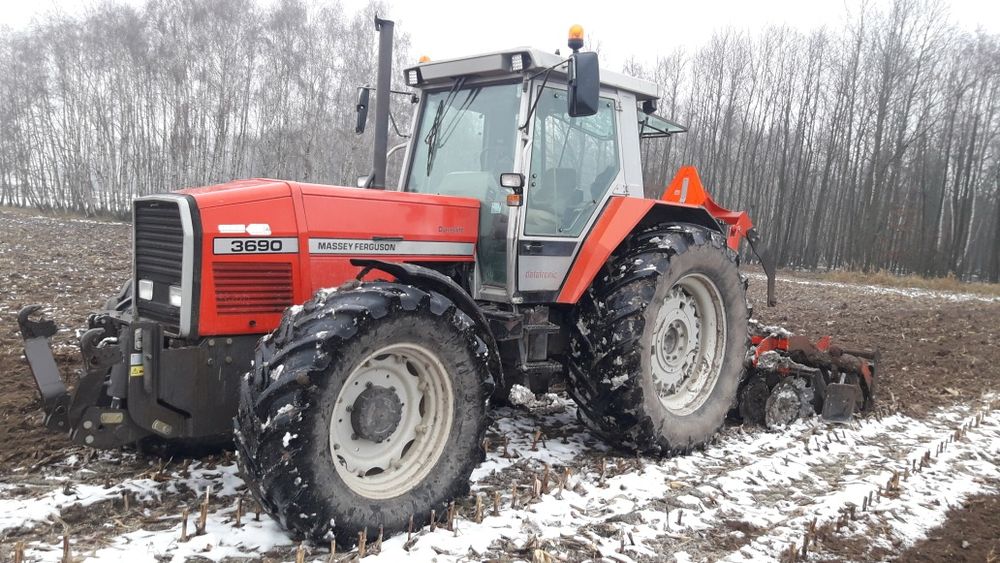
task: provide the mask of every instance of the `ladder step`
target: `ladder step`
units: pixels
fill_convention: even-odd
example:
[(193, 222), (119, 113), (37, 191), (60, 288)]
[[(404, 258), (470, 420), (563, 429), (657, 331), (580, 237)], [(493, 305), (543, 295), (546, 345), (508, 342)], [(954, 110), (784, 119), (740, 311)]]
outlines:
[(530, 333), (558, 333), (561, 329), (558, 325), (548, 322), (537, 324), (526, 324), (522, 327), (524, 331)]
[(561, 373), (563, 370), (563, 365), (559, 362), (551, 360), (547, 360), (543, 361), (536, 361), (526, 362), (522, 365), (522, 369), (526, 372), (537, 374), (546, 373), (544, 374)]

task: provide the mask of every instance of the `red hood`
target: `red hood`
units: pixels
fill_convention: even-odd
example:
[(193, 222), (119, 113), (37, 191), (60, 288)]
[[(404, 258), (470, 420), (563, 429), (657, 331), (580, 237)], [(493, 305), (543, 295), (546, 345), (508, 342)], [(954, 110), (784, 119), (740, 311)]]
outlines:
[(356, 199), (385, 199), (437, 205), (445, 201), (451, 206), (466, 207), (479, 207), (479, 201), (473, 198), (424, 194), (386, 190), (369, 190), (358, 188), (304, 183), (262, 178), (254, 178), (201, 187), (186, 188), (174, 192), (195, 197), (199, 209), (204, 209), (232, 204), (239, 204), (288, 197), (292, 195), (293, 187), (305, 194), (339, 195)]

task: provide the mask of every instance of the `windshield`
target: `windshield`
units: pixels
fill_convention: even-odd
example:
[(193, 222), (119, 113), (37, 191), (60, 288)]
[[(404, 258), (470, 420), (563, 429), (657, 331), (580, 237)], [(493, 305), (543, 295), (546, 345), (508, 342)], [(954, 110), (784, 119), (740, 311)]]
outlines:
[(414, 141), (415, 147), (406, 187), (407, 191), (475, 197), (483, 200), (489, 187), (499, 187), (499, 174), (513, 171), (521, 90), (519, 83), (464, 87), (460, 81), (453, 89), (426, 94), (423, 112)]

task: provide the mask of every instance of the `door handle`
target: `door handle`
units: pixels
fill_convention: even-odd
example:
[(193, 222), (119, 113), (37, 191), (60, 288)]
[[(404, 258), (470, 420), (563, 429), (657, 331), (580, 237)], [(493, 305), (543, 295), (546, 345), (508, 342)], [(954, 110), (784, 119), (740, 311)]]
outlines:
[(542, 242), (538, 241), (532, 241), (528, 242), (524, 242), (522, 247), (526, 254), (541, 254), (544, 246)]

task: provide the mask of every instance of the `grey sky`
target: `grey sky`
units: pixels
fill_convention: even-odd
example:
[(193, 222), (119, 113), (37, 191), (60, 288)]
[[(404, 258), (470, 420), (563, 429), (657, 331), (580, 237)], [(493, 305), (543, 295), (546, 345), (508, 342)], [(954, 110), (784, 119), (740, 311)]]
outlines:
[[(436, 60), (514, 46), (527, 45), (547, 50), (565, 47), (566, 31), (574, 22), (583, 25), (588, 35), (600, 42), (603, 58), (614, 67), (633, 54), (642, 62), (649, 62), (679, 46), (693, 48), (703, 43), (714, 29), (731, 26), (741, 29), (758, 30), (771, 23), (808, 31), (824, 25), (839, 29), (862, 3), (856, 0), (717, 0), (641, 2), (632, 0), (582, 0), (574, 2), (534, 0), (388, 0), (390, 8), (385, 17), (396, 20), (411, 37), (413, 58), (426, 55)], [(0, 0), (0, 23), (18, 27), (27, 25), (37, 14), (52, 10), (74, 12), (101, 0)], [(968, 30), (980, 28), (993, 33), (1000, 32), (1000, 3), (995, 0), (951, 0), (944, 3), (953, 22)], [(366, 0), (341, 0), (348, 10), (353, 11), (366, 4)], [(887, 6), (891, 0), (870, 0), (876, 6)], [(142, 4), (142, 0), (124, 0), (133, 4)]]

